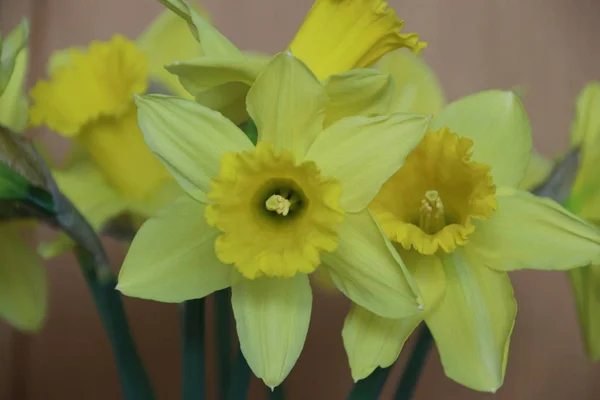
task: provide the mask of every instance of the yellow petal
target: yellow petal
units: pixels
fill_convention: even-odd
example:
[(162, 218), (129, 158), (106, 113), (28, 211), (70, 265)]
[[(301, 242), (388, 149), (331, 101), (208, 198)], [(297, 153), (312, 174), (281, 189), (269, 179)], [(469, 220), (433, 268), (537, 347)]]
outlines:
[(584, 343), (588, 356), (592, 361), (596, 361), (600, 359), (600, 317), (599, 319), (600, 311), (600, 265), (593, 265), (575, 269), (569, 271), (569, 275), (571, 283), (575, 296), (580, 326)]
[(293, 277), (285, 279), (264, 277), (253, 280), (241, 278), (232, 287), (232, 304), (241, 350), (254, 374), (270, 388), (277, 386), (286, 378), (301, 353), (308, 330), (312, 306), (312, 295), (308, 275), (298, 274)]
[(19, 55), (27, 46), (29, 35), (29, 24), (27, 19), (23, 19), (19, 25), (4, 38), (0, 42), (0, 96), (3, 94), (12, 77), (16, 61)]
[(536, 152), (533, 152), (524, 177), (519, 186), (520, 189), (529, 190), (545, 182), (551, 172), (554, 165), (553, 161)]
[(388, 113), (391, 107), (395, 89), (394, 80), (391, 76), (372, 69), (356, 69), (337, 75), (331, 76), (324, 84), (329, 100), (326, 112), (325, 127), (345, 117), (352, 116), (368, 116)]
[(495, 392), (503, 383), (508, 354), (509, 344), (517, 309), (510, 280), (507, 273), (490, 270), (484, 265), (484, 261), (460, 249), (453, 253), (445, 256), (443, 260), (447, 283), (444, 296), (438, 308), (425, 318), (435, 340), (446, 375), (461, 384), (475, 390)]
[(173, 97), (154, 95), (145, 95), (137, 98), (139, 124), (148, 145), (159, 158), (187, 193), (201, 201), (205, 201), (205, 195), (210, 189), (210, 180), (218, 174), (221, 156), (226, 152), (248, 151), (253, 149), (253, 145), (244, 134), (230, 121), (218, 113), (208, 109), (192, 101)]
[(442, 89), (437, 77), (431, 68), (427, 65), (423, 59), (408, 51), (404, 50), (398, 50), (387, 54), (381, 59), (377, 65), (377, 69), (390, 74), (395, 79), (396, 89), (394, 100), (394, 111), (401, 112), (424, 114), (436, 114), (441, 111), (445, 103), (445, 97)]
[(404, 22), (398, 19), (394, 10), (387, 8), (387, 3), (381, 0), (316, 0), (295, 37), (290, 45), (290, 51), (305, 62), (321, 80), (331, 75), (344, 72), (353, 68), (369, 67), (385, 54), (395, 49), (405, 47), (417, 53), (427, 45), (418, 41), (419, 37), (415, 34), (399, 34)]
[(393, 364), (396, 360), (409, 336), (427, 314), (432, 312), (439, 304), (445, 289), (446, 281), (440, 258), (433, 256), (423, 256), (414, 251), (401, 250), (400, 253), (408, 269), (416, 281), (424, 300), (425, 306), (424, 312), (415, 316), (401, 319), (391, 319), (380, 317), (355, 304), (345, 320), (342, 336), (350, 365), (352, 376), (355, 381), (366, 378), (378, 367), (384, 368)]
[(179, 60), (183, 60), (202, 55), (202, 47), (190, 32), (189, 28), (185, 20), (169, 10), (167, 10), (154, 20), (148, 28), (137, 38), (136, 42), (141, 50), (146, 54), (148, 61), (148, 72), (150, 76), (161, 81), (164, 84), (174, 93), (179, 95), (186, 96), (187, 92), (179, 83), (176, 77), (165, 70), (165, 66)]
[(600, 231), (594, 226), (569, 212), (552, 200), (534, 196), (526, 192), (510, 189), (502, 189), (497, 192), (498, 209), (490, 220), (477, 222), (475, 231), (470, 237), (469, 250), (477, 253), (479, 258), (485, 261), (485, 266), (502, 271), (522, 269), (564, 270), (584, 266), (600, 258)]
[(86, 160), (74, 164), (64, 169), (54, 169), (52, 173), (60, 189), (66, 196), (84, 216), (97, 231), (105, 222), (123, 212), (127, 207), (127, 203), (107, 181), (99, 168), (90, 160)]
[(445, 107), (432, 121), (432, 129), (436, 130), (445, 126), (460, 136), (469, 138), (473, 140), (473, 154), (472, 159), (477, 162), (491, 166), (494, 183), (498, 186), (516, 187), (522, 180), (528, 166), (532, 148), (531, 129), (527, 115), (519, 97), (512, 92), (494, 91), (485, 91), (459, 99)]
[(249, 116), (246, 109), (246, 99), (249, 88), (247, 84), (239, 82), (229, 82), (196, 94), (195, 97), (196, 102), (210, 109), (217, 111), (238, 126), (248, 121)]
[(576, 107), (576, 112), (575, 119), (571, 128), (571, 136), (570, 140), (572, 146), (582, 146), (584, 154), (588, 151), (597, 153), (600, 146), (600, 82), (591, 82), (585, 86), (578, 96)]
[(183, 61), (178, 61), (167, 66), (167, 70), (178, 77), (181, 83), (187, 91), (194, 95), (220, 85), (232, 82), (238, 82), (245, 83), (248, 87), (252, 85), (258, 76), (267, 65), (269, 61), (268, 57), (245, 55), (236, 57), (199, 57)]
[(422, 116), (407, 114), (393, 114), (386, 116), (345, 118), (332, 125), (317, 137), (305, 158), (315, 161), (324, 176), (333, 177), (339, 180), (343, 187), (343, 192), (340, 205), (348, 212), (356, 212), (364, 209), (378, 192), (383, 184), (403, 165), (407, 156), (423, 138), (430, 119)]
[(4, 91), (0, 96), (0, 124), (8, 127), (15, 132), (22, 132), (26, 126), (28, 118), (28, 102), (23, 90), (24, 88), (24, 81), (26, 76), (28, 55), (26, 47), (17, 55), (11, 77)]
[(308, 149), (323, 128), (324, 115), (327, 98), (325, 90), (308, 68), (301, 61), (290, 55), (283, 52), (275, 56), (258, 78), (248, 93), (247, 102), (248, 113), (256, 124), (258, 131), (258, 140), (272, 143), (274, 148), (277, 152), (283, 149), (290, 151), (295, 157), (297, 161), (302, 161)]
[(136, 297), (164, 302), (177, 302), (204, 297), (218, 290), (228, 287), (230, 283), (231, 267), (222, 263), (217, 259), (214, 249), (214, 242), (220, 232), (207, 225), (204, 216), (204, 205), (191, 198), (184, 196), (145, 223), (135, 237), (121, 268), (117, 289), (127, 296)]
[[(229, 56), (241, 53), (233, 44), (214, 27), (204, 17), (185, 1), (181, 0), (157, 0), (185, 21), (188, 25), (194, 38), (200, 43), (202, 50), (206, 56)], [(179, 46), (179, 42), (175, 46)]]
[(396, 318), (406, 317), (419, 313), (420, 300), (418, 300), (418, 290), (414, 281), (408, 273), (404, 264), (369, 212), (366, 210), (356, 214), (347, 214), (345, 219), (339, 226), (339, 245), (336, 251), (321, 254), (322, 264), (328, 269), (336, 287), (355, 303), (383, 317)]
[(0, 316), (17, 329), (32, 332), (40, 330), (45, 318), (47, 306), (47, 282), (44, 267), (38, 260), (35, 253), (20, 236), (19, 225), (15, 223), (0, 223)]

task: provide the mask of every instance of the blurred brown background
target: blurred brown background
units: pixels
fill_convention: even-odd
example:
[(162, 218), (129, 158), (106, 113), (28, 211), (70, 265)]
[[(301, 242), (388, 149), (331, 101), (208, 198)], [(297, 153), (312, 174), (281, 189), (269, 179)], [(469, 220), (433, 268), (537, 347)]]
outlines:
[[(536, 147), (550, 156), (566, 145), (576, 94), (586, 81), (597, 79), (600, 71), (600, 54), (597, 40), (600, 34), (600, 3), (594, 0), (389, 0), (406, 22), (407, 30), (419, 32), (430, 44), (424, 57), (438, 73), (449, 100), (478, 90), (523, 85), (526, 89), (525, 103), (533, 123)], [(50, 315), (42, 334), (28, 338), (0, 324), (0, 399), (21, 400), (83, 399), (88, 400), (121, 399), (109, 346), (77, 267), (69, 255), (47, 265), (52, 284)], [(496, 395), (495, 399), (600, 399), (600, 366), (592, 366), (586, 361), (579, 338), (574, 306), (567, 280), (563, 274), (522, 272), (512, 276), (520, 308), (513, 339), (505, 384)], [(52, 51), (66, 46), (83, 44), (93, 39), (108, 39), (115, 31), (134, 37), (163, 8), (152, 0), (0, 0), (0, 32), (7, 33), (24, 15), (29, 17), (33, 27), (31, 47), (31, 80), (43, 76), (45, 63)], [(308, 340), (300, 360), (285, 384), (289, 399), (343, 399), (352, 384), (340, 338), (340, 330), (347, 305), (339, 299), (321, 295), (316, 297)], [(203, 0), (218, 27), (241, 48), (275, 52), (285, 48), (310, 6), (312, 0)], [(161, 400), (177, 399), (179, 395), (179, 324), (176, 306), (128, 299), (127, 308), (140, 349)], [(484, 399), (492, 396), (467, 390), (444, 377), (436, 351), (430, 357), (416, 395), (417, 399)], [(113, 242), (109, 247), (116, 267), (120, 264), (123, 250)], [(253, 398), (264, 399), (264, 390), (258, 382), (253, 382)]]

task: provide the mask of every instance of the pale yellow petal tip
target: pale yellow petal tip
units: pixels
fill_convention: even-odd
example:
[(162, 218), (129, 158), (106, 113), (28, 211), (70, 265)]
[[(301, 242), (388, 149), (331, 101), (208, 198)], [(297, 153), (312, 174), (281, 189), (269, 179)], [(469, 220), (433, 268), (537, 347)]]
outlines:
[(526, 86), (522, 85), (516, 85), (518, 86), (514, 86), (510, 91), (521, 100), (523, 100), (527, 94), (528, 90), (528, 89)]

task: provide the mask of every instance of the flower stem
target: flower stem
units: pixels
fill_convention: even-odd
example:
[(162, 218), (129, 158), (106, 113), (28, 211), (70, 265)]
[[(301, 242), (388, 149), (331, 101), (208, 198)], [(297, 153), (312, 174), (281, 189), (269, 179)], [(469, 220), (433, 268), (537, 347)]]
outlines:
[(430, 331), (424, 323), (420, 330), (419, 335), (411, 356), (405, 368), (405, 369), (395, 393), (395, 400), (407, 400), (411, 399), (416, 389), (420, 376), (425, 365), (427, 357), (432, 346), (433, 338)]
[(218, 373), (219, 383), (217, 388), (218, 394), (217, 399), (225, 399), (229, 385), (230, 377), (231, 355), (231, 345), (232, 340), (231, 331), (231, 318), (230, 320), (231, 300), (230, 289), (223, 289), (215, 293), (215, 324), (217, 347), (218, 351), (216, 360)]
[(110, 342), (116, 362), (120, 380), (125, 400), (151, 400), (155, 398), (150, 382), (137, 351), (129, 329), (120, 294), (114, 289), (117, 282), (115, 276), (108, 267), (95, 265), (97, 258), (86, 250), (78, 246), (75, 250), (75, 254), (79, 263), (89, 289)]
[(205, 335), (204, 328), (204, 298), (185, 301), (183, 305), (182, 316), (182, 340), (183, 344), (182, 351), (182, 389), (181, 400), (202, 400), (206, 398), (205, 381), (205, 358), (204, 339)]
[(243, 354), (240, 348), (238, 352), (234, 363), (230, 381), (230, 385), (227, 400), (238, 400), (247, 398), (251, 376), (251, 371)]

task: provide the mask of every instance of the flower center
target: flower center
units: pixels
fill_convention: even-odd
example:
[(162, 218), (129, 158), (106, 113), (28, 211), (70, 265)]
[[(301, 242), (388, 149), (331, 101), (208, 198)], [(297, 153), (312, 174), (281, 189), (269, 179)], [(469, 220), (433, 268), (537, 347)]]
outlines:
[(335, 180), (324, 178), (313, 162), (296, 163), (291, 153), (284, 151), (275, 153), (269, 143), (260, 142), (253, 151), (223, 154), (219, 175), (212, 180), (212, 189), (208, 196), (212, 203), (206, 207), (206, 218), (209, 224), (219, 229), (223, 234), (217, 238), (215, 246), (217, 257), (224, 263), (233, 264), (242, 275), (250, 279), (262, 276), (285, 278), (294, 276), (297, 272), (312, 273), (320, 263), (320, 252), (333, 251), (338, 245), (336, 226), (343, 218), (343, 212), (340, 207), (341, 185)]
[(388, 236), (408, 250), (412, 248), (423, 254), (433, 254), (439, 250), (451, 252), (468, 241), (468, 237), (475, 229), (472, 219), (489, 219), (496, 208), (495, 189), (490, 173), (490, 167), (470, 161), (472, 144), (470, 139), (459, 137), (445, 128), (427, 134), (423, 140), (407, 158), (402, 168), (386, 182), (370, 206)]
[(437, 191), (435, 190), (428, 190), (421, 201), (419, 227), (425, 232), (429, 234), (433, 234), (438, 232), (446, 225), (444, 211), (443, 203)]
[(35, 126), (44, 124), (64, 136), (75, 138), (91, 156), (107, 178), (124, 196), (139, 199), (144, 198), (169, 176), (168, 172), (152, 154), (145, 144), (137, 122), (134, 94), (144, 93), (148, 84), (147, 60), (144, 54), (136, 48), (136, 44), (117, 34), (109, 42), (94, 42), (85, 50), (71, 49), (51, 72), (50, 80), (38, 82), (31, 92), (34, 103), (30, 110), (31, 123)]

